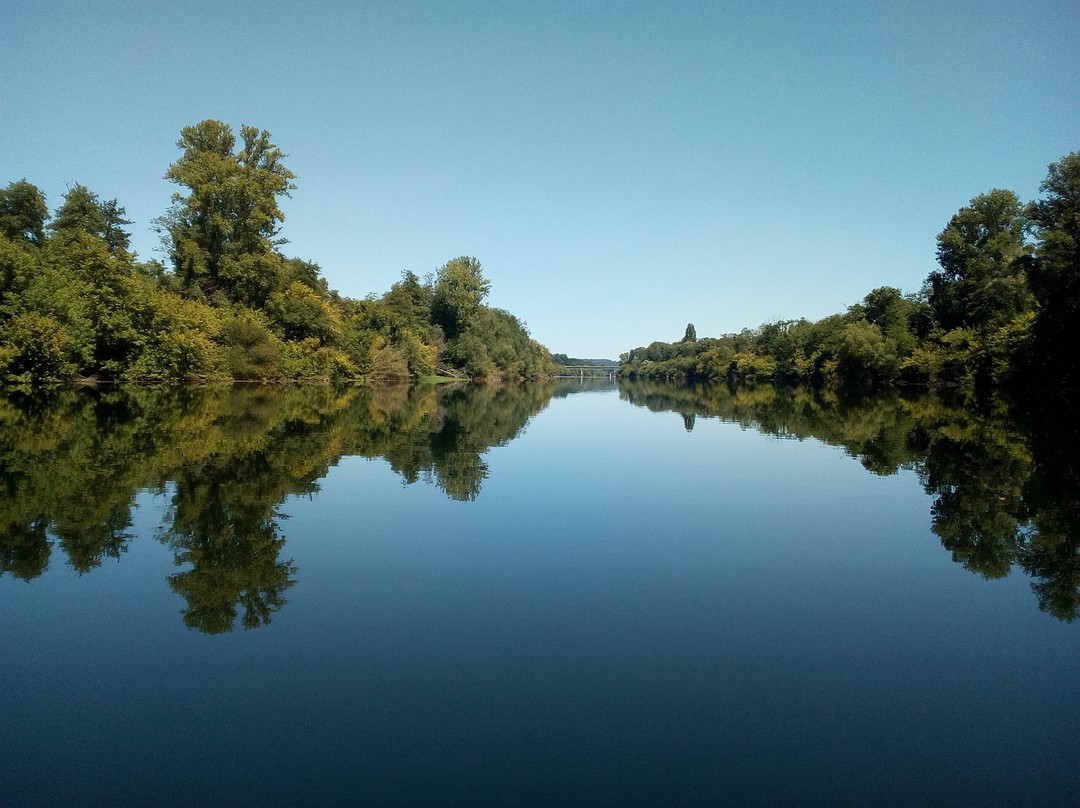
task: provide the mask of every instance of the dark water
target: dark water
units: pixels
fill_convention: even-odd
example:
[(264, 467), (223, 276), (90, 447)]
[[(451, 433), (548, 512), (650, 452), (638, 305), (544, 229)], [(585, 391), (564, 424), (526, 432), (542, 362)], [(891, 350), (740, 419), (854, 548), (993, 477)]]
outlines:
[(925, 396), (840, 399), (802, 393), (652, 385), (587, 388), (577, 383), (452, 389), (229, 388), (14, 394), (0, 400), (0, 806), (687, 805), (1074, 805), (1080, 803), (1080, 517), (1076, 441), (1070, 429), (992, 406), (979, 410)]

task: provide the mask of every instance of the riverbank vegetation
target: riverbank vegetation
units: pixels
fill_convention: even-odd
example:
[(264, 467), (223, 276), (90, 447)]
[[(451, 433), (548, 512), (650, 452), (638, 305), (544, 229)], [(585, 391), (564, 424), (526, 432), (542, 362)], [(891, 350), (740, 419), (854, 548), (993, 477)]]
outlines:
[(1038, 201), (1023, 204), (1012, 191), (995, 189), (974, 198), (954, 215), (937, 238), (938, 269), (930, 273), (922, 289), (910, 295), (890, 286), (875, 289), (845, 311), (814, 322), (805, 319), (779, 321), (715, 338), (698, 339), (692, 323), (678, 343), (655, 342), (622, 355), (622, 374), (629, 377), (744, 382), (775, 381), (823, 386), (916, 384), (979, 389), (1035, 385), (1044, 390), (1074, 391), (1080, 379), (1072, 333), (1080, 316), (1080, 153), (1072, 153), (1050, 167)]
[(523, 323), (510, 313), (483, 304), (490, 288), (475, 257), (455, 258), (424, 279), (408, 271), (386, 294), (353, 301), (329, 289), (317, 263), (284, 255), (279, 230), (284, 217), (278, 202), (296, 188), (284, 155), (265, 130), (243, 125), (237, 138), (229, 125), (210, 119), (184, 129), (177, 144), (183, 153), (164, 176), (178, 186), (171, 208), (156, 220), (167, 262), (141, 261), (131, 251), (124, 206), (75, 183), (51, 218), (43, 192), (23, 178), (0, 190), (0, 380), (9, 383), (41, 383), (84, 379), (140, 382), (309, 379), (413, 379), (434, 375), (462, 378), (532, 378), (555, 374), (549, 352), (530, 337)]

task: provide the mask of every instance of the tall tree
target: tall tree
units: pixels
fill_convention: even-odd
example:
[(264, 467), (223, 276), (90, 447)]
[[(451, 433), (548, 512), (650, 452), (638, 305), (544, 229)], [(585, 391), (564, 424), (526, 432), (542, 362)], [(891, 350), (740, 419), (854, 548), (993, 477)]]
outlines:
[(399, 317), (403, 326), (425, 335), (429, 330), (433, 292), (430, 276), (424, 282), (414, 273), (407, 270), (402, 273), (401, 280), (395, 283), (382, 299), (390, 310)]
[(77, 182), (64, 196), (65, 200), (48, 226), (49, 230), (56, 234), (83, 232), (103, 239), (108, 245), (111, 251), (126, 250), (130, 243), (130, 234), (123, 230), (123, 226), (132, 223), (124, 218), (126, 211), (115, 199), (104, 202), (99, 201), (98, 195)]
[(37, 187), (23, 179), (9, 184), (5, 189), (0, 189), (0, 233), (15, 241), (20, 241), (40, 246), (44, 240), (44, 228), (48, 215), (45, 197)]
[(996, 189), (974, 198), (953, 216), (946, 227), (937, 237), (937, 259), (942, 269), (929, 275), (930, 302), (942, 327), (946, 330), (962, 327), (989, 328), (1000, 327), (1030, 307), (1031, 302), (1024, 271), (1025, 259), (1031, 249), (1025, 242), (1025, 232), (1029, 225), (1027, 210), (1012, 191)]
[(217, 120), (205, 120), (194, 126), (185, 127), (177, 144), (184, 154), (168, 168), (165, 178), (188, 189), (189, 194), (174, 193), (172, 210), (159, 220), (175, 272), (189, 292), (197, 289), (212, 298), (219, 292), (226, 300), (261, 305), (281, 282), (282, 260), (273, 249), (284, 241), (277, 238), (284, 216), (278, 204), (279, 197), (290, 196), (295, 176), (281, 161), (287, 156), (270, 141), (270, 133), (245, 124), (241, 129), (242, 146), (236, 151), (237, 140), (230, 126)]
[(480, 263), (476, 258), (463, 256), (450, 261), (438, 270), (432, 301), (432, 320), (443, 329), (448, 339), (455, 339), (463, 334), (479, 310), (480, 306), (490, 289), (490, 283), (483, 277)]
[(1040, 186), (1043, 198), (1030, 206), (1038, 241), (1035, 261), (1031, 270), (1031, 286), (1040, 307), (1035, 326), (1035, 334), (1039, 347), (1037, 353), (1046, 364), (1045, 373), (1058, 379), (1066, 390), (1072, 389), (1080, 375), (1075, 344), (1077, 325), (1080, 320), (1080, 152), (1074, 152), (1049, 166), (1048, 176)]

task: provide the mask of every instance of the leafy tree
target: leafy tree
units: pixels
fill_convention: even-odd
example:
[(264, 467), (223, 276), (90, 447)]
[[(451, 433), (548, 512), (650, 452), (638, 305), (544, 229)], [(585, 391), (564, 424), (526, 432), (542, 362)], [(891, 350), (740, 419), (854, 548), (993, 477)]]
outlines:
[[(126, 254), (113, 254), (104, 239), (78, 232), (61, 244), (52, 245), (49, 251), (54, 263), (54, 277), (69, 295), (63, 302), (61, 318), (66, 323), (79, 356), (80, 370), (88, 374), (101, 373), (109, 377), (118, 377), (138, 358), (145, 340), (151, 333), (153, 310), (148, 279), (136, 273)], [(52, 290), (41, 291), (42, 297)]]
[(307, 380), (314, 379), (323, 380), (351, 378), (356, 376), (356, 369), (344, 352), (336, 348), (322, 345), (317, 338), (310, 337), (297, 341), (285, 341), (283, 352), (283, 370), (286, 378)]
[(31, 284), (42, 273), (43, 265), (41, 252), (24, 241), (17, 241), (0, 233), (0, 319), (5, 313), (10, 314), (20, 309), (24, 304), (23, 296)]
[(402, 329), (397, 336), (397, 341), (406, 361), (410, 377), (417, 378), (434, 374), (438, 356), (438, 348), (434, 345), (427, 344), (419, 336), (408, 329)]
[(926, 325), (925, 320), (928, 305), (917, 297), (904, 296), (898, 288), (885, 286), (874, 289), (864, 297), (861, 306), (855, 307), (868, 322), (881, 328), (883, 332), (889, 334), (895, 338), (900, 338), (903, 333), (915, 336), (920, 332), (925, 332)]
[(684, 335), (681, 341), (685, 343), (692, 343), (697, 341), (696, 329), (692, 323), (688, 323), (685, 330)]
[(1080, 375), (1075, 345), (1077, 324), (1080, 320), (1080, 152), (1073, 152), (1049, 167), (1048, 175), (1040, 186), (1043, 198), (1031, 205), (1031, 214), (1036, 226), (1037, 256), (1031, 271), (1031, 286), (1040, 308), (1034, 328), (1041, 373), (1065, 390), (1074, 390)]
[(70, 338), (61, 325), (51, 317), (32, 311), (15, 315), (0, 327), (0, 375), (30, 381), (67, 379), (76, 369), (71, 361), (73, 354)]
[(231, 127), (217, 120), (205, 120), (194, 126), (184, 127), (177, 145), (184, 153), (166, 172), (165, 178), (188, 189), (188, 195), (174, 193), (172, 210), (158, 221), (176, 273), (187, 290), (198, 290), (212, 300), (219, 293), (227, 300), (260, 306), (279, 284), (279, 276), (285, 272), (280, 259), (273, 250), (281, 241), (276, 239), (284, 215), (278, 205), (279, 196), (290, 196), (295, 175), (281, 163), (286, 156), (270, 140), (270, 133), (247, 125), (241, 126), (242, 147), (234, 151), (237, 144)]
[(267, 303), (267, 312), (280, 329), (280, 335), (287, 341), (297, 341), (313, 338), (324, 344), (331, 344), (340, 330), (340, 313), (324, 298), (319, 295), (309, 286), (299, 281), (295, 281), (284, 290), (273, 293)]
[[(554, 374), (555, 366), (548, 351), (530, 338), (524, 324), (506, 311), (486, 307), (482, 303), (490, 288), (490, 283), (483, 277), (479, 261), (470, 257), (461, 257), (450, 261), (439, 269), (431, 296), (432, 341), (438, 346), (441, 332), (447, 338), (443, 358), (448, 366), (444, 371), (452, 374), (462, 372), (471, 378), (513, 377), (530, 378)], [(390, 303), (406, 317), (411, 311), (414, 317), (427, 293), (414, 276), (406, 276), (401, 286), (391, 292)]]
[(221, 323), (220, 311), (197, 301), (188, 300), (153, 287), (148, 290), (148, 332), (143, 339), (140, 353), (123, 374), (126, 379), (147, 382), (178, 381), (202, 381), (228, 377), (224, 348), (213, 338)]
[(320, 296), (325, 298), (331, 295), (326, 279), (321, 274), (321, 268), (316, 262), (295, 258), (285, 259), (284, 268), (284, 283), (300, 282), (308, 287)]
[(770, 381), (774, 376), (777, 369), (777, 362), (771, 357), (748, 353), (736, 353), (732, 357), (728, 372), (729, 377), (734, 381), (753, 383), (760, 381)]
[(490, 289), (490, 283), (483, 277), (480, 263), (476, 258), (464, 256), (450, 261), (438, 270), (432, 301), (431, 314), (433, 322), (442, 328), (448, 339), (453, 339), (462, 335), (468, 327)]
[(856, 321), (845, 326), (842, 332), (837, 358), (839, 362), (839, 371), (846, 380), (869, 382), (893, 378), (898, 368), (898, 364), (894, 346), (885, 337), (879, 327), (864, 321)]
[(898, 369), (897, 363), (910, 356), (918, 346), (920, 338), (926, 336), (929, 330), (929, 305), (915, 296), (904, 296), (896, 287), (879, 287), (866, 295), (861, 303), (849, 308), (849, 314), (879, 329), (891, 358), (883, 364), (878, 362), (876, 372), (882, 381), (894, 380)]
[(171, 271), (159, 262), (137, 263), (131, 253), (124, 208), (77, 183), (67, 191), (45, 238), (48, 213), (42, 193), (23, 179), (0, 192), (0, 378), (21, 383), (60, 380), (79, 374), (110, 379), (147, 382), (214, 379), (351, 378), (415, 378), (436, 373), (457, 377), (535, 377), (555, 373), (549, 353), (529, 336), (524, 324), (511, 315), (482, 305), (490, 287), (475, 257), (455, 258), (439, 270), (437, 281), (407, 272), (382, 299), (346, 300), (329, 288), (316, 263), (279, 254), (280, 198), (295, 188), (281, 152), (266, 131), (243, 125), (238, 139), (226, 123), (208, 120), (181, 130), (181, 157), (169, 167), (165, 177), (187, 190), (173, 194), (171, 210), (155, 221), (168, 251)]
[(1012, 191), (996, 189), (974, 198), (954, 216), (937, 238), (937, 258), (942, 270), (931, 273), (928, 280), (930, 288), (929, 301), (942, 328), (948, 330), (959, 327), (996, 328), (1029, 309), (1031, 301), (1024, 270), (1030, 248), (1025, 242), (1025, 232), (1029, 225), (1027, 210)]
[(225, 368), (230, 377), (241, 380), (274, 379), (282, 377), (282, 344), (271, 331), (265, 318), (250, 310), (239, 310), (236, 315), (225, 320), (216, 336), (217, 341), (225, 347)]
[(776, 364), (776, 369), (783, 375), (789, 372), (793, 367), (797, 349), (795, 335), (791, 333), (791, 327), (795, 321), (779, 321), (762, 325), (756, 339), (756, 349), (755, 353), (772, 358)]
[(401, 277), (382, 298), (383, 303), (397, 316), (405, 327), (420, 333), (430, 330), (434, 292), (430, 279), (423, 283), (418, 276), (410, 271), (404, 271)]
[(56, 235), (71, 234), (80, 232), (99, 237), (104, 240), (112, 251), (127, 250), (130, 243), (130, 234), (123, 230), (123, 226), (132, 223), (124, 218), (126, 211), (115, 199), (100, 203), (97, 194), (77, 183), (64, 196), (65, 201), (47, 227)]
[(10, 183), (5, 189), (0, 189), (0, 233), (14, 241), (20, 241), (39, 246), (45, 241), (44, 228), (48, 215), (45, 197), (37, 187), (24, 180)]

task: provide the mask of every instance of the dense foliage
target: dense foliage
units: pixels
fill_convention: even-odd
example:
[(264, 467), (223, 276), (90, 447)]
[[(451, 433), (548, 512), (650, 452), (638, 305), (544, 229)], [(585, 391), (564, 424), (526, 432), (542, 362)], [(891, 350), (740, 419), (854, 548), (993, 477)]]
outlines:
[(976, 197), (954, 215), (937, 238), (938, 269), (930, 274), (920, 292), (906, 295), (892, 286), (875, 289), (845, 312), (813, 322), (804, 319), (770, 323), (717, 338), (698, 338), (691, 323), (678, 343), (655, 342), (622, 355), (622, 374), (632, 377), (753, 382), (766, 380), (815, 384), (891, 384), (901, 382), (989, 389), (1030, 383), (1064, 392), (1073, 391), (1080, 380), (1071, 334), (1080, 312), (1080, 153), (1072, 153), (1050, 167), (1039, 201), (1023, 204), (1012, 191), (996, 189)]
[(524, 324), (509, 313), (483, 305), (490, 287), (475, 257), (454, 258), (423, 281), (410, 271), (381, 298), (347, 300), (329, 289), (317, 263), (284, 256), (279, 199), (296, 189), (282, 153), (265, 130), (242, 126), (239, 141), (227, 123), (209, 120), (184, 128), (177, 144), (183, 154), (164, 175), (178, 186), (171, 209), (155, 221), (169, 263), (141, 262), (130, 251), (124, 208), (75, 183), (50, 219), (44, 194), (24, 178), (0, 189), (0, 380), (33, 383), (86, 378), (150, 382), (226, 379), (255, 380), (337, 378), (407, 379), (431, 375), (477, 378), (526, 378), (552, 375), (555, 369), (547, 350), (530, 338)]

